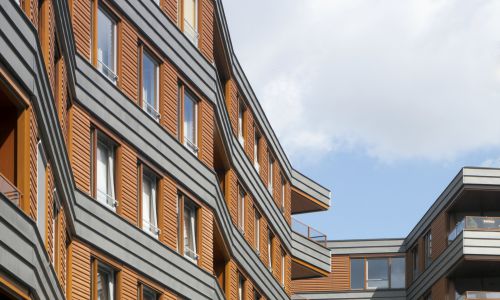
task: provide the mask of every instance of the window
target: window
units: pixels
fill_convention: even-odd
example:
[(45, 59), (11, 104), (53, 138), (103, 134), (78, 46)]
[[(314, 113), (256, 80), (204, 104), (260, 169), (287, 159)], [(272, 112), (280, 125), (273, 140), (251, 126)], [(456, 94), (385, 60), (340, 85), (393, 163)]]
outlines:
[(425, 267), (427, 268), (432, 262), (432, 234), (430, 231), (426, 233), (424, 237), (424, 250), (425, 258), (424, 256)]
[(180, 127), (179, 129), (181, 142), (195, 155), (199, 154), (198, 153), (197, 139), (198, 129), (198, 115), (197, 108), (198, 104), (193, 95), (181, 84), (179, 88), (180, 104), (180, 109), (181, 113), (178, 115), (182, 118), (179, 123)]
[(179, 231), (179, 243), (181, 251), (181, 255), (183, 255), (187, 258), (196, 263), (198, 261), (197, 244), (197, 239), (198, 229), (197, 218), (198, 220), (197, 212), (198, 208), (195, 203), (184, 195), (179, 195), (178, 204), (178, 213), (179, 223), (178, 227)]
[(54, 189), (53, 192), (53, 205), (52, 210), (53, 208), (52, 219), (52, 243), (53, 247), (52, 256), (52, 261), (54, 266), (54, 270), (55, 269), (57, 273), (59, 270), (59, 266), (60, 264), (56, 262), (59, 260), (59, 227), (58, 220), (60, 208), (60, 204), (56, 189)]
[(114, 300), (116, 295), (115, 287), (116, 285), (116, 271), (109, 266), (101, 263), (94, 259), (92, 265), (93, 272), (92, 279), (92, 300)]
[(286, 182), (284, 177), (282, 174), (281, 179), (281, 212), (283, 213), (285, 212), (286, 194)]
[(255, 131), (254, 137), (255, 135), (254, 148), (254, 166), (258, 173), (260, 170), (260, 146), (259, 148), (261, 137), (257, 129), (255, 127), (254, 129), (254, 133)]
[(283, 249), (281, 251), (281, 283), (283, 288), (285, 285), (285, 275), (286, 259), (286, 255)]
[(390, 278), (391, 280), (390, 287), (394, 289), (403, 288), (405, 288), (405, 258), (403, 257), (394, 257), (390, 259), (391, 263), (390, 270), (391, 268), (391, 273)]
[(160, 115), (158, 111), (159, 87), (159, 67), (157, 62), (150, 53), (141, 46), (140, 49), (140, 54), (142, 58), (141, 63), (140, 73), (141, 83), (140, 95), (143, 109), (158, 122), (160, 118)]
[(41, 141), (39, 141), (37, 147), (37, 226), (44, 244), (46, 244), (46, 226), (47, 204), (47, 177), (46, 173), (47, 169), (47, 161), (43, 147)]
[(350, 259), (350, 268), (351, 280), (350, 284), (352, 290), (359, 289), (364, 289), (365, 287), (365, 263), (364, 259)]
[(273, 252), (273, 248), (272, 246), (274, 237), (273, 236), (271, 232), (269, 232), (268, 235), (268, 243), (267, 247), (268, 253), (268, 267), (271, 272), (272, 272), (273, 266), (273, 256), (274, 258)]
[(198, 0), (181, 0), (180, 5), (181, 9), (180, 10), (182, 13), (182, 17), (180, 21), (181, 29), (191, 42), (196, 46), (198, 45), (198, 40), (199, 36), (198, 29)]
[(260, 221), (261, 217), (259, 213), (255, 207), (255, 215), (254, 213), (255, 221), (254, 219), (255, 224), (254, 229), (255, 227), (255, 232), (254, 236), (255, 240), (255, 248), (257, 253), (259, 254), (260, 252)]
[(428, 292), (423, 298), (423, 300), (432, 300), (432, 297), (431, 292)]
[(255, 300), (259, 300), (261, 299), (261, 295), (255, 290), (254, 289), (254, 294), (252, 295), (254, 295), (253, 299)]
[(244, 295), (245, 290), (244, 285), (245, 287), (245, 281), (244, 277), (240, 274), (238, 280), (238, 300), (243, 300), (245, 298)]
[(412, 260), (412, 275), (413, 275), (412, 279), (415, 280), (419, 273), (419, 260), (418, 245), (417, 245), (411, 250)]
[(93, 149), (94, 179), (93, 187), (94, 191), (94, 195), (98, 201), (110, 209), (116, 212), (116, 207), (118, 203), (115, 198), (115, 152), (116, 146), (109, 138), (94, 130), (93, 135), (93, 141), (92, 145), (95, 153)]
[(139, 299), (137, 300), (157, 300), (158, 298), (158, 294), (152, 289), (143, 284), (140, 284), (138, 293), (139, 295)]
[(238, 227), (243, 234), (245, 233), (245, 193), (242, 187), (239, 184), (238, 188), (239, 192), (238, 203), (238, 217), (237, 215), (238, 221)]
[(94, 25), (93, 32), (94, 36), (93, 43), (97, 44), (92, 46), (97, 53), (94, 53), (93, 58), (94, 59), (93, 63), (97, 66), (98, 70), (106, 76), (111, 82), (116, 83), (118, 77), (116, 74), (116, 60), (117, 62), (116, 53), (116, 22), (104, 8), (97, 4), (97, 0), (93, 0), (95, 4), (94, 9), (97, 9), (97, 13), (94, 14)]
[(238, 139), (241, 145), (244, 146), (245, 126), (245, 107), (242, 100), (240, 98), (238, 105)]
[(389, 288), (389, 264), (387, 258), (378, 258), (376, 259), (367, 259), (367, 288), (370, 289)]
[(141, 192), (141, 200), (142, 204), (141, 208), (142, 212), (142, 229), (157, 239), (160, 231), (158, 227), (157, 202), (157, 176), (151, 171), (142, 165), (139, 165), (139, 173), (142, 173)]
[(269, 153), (268, 162), (269, 160), (269, 164), (268, 181), (268, 190), (271, 194), (271, 195), (273, 194), (273, 190), (274, 172), (274, 160), (271, 153)]

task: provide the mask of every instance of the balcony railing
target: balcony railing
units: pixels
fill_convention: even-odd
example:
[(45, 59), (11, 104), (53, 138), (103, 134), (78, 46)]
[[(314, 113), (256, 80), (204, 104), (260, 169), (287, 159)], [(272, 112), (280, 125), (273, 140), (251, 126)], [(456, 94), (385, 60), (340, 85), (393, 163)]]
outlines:
[(308, 239), (317, 243), (325, 247), (326, 247), (327, 237), (326, 235), (307, 225), (301, 222), (294, 218), (292, 218), (292, 230), (296, 233), (301, 235)]
[(480, 300), (493, 299), (500, 300), (500, 292), (477, 291), (476, 291), (468, 291), (461, 295), (456, 299), (459, 300), (466, 300), (471, 299)]
[(496, 231), (494, 230), (500, 231), (500, 217), (494, 217), (472, 216), (466, 216), (463, 220), (458, 223), (453, 230), (449, 233), (448, 237), (448, 241), (450, 242), (454, 241), (459, 234), (464, 230), (477, 230), (492, 231)]
[(98, 59), (97, 61), (99, 70), (113, 83), (116, 84), (118, 77), (115, 72), (114, 70), (113, 70), (104, 63)]
[(0, 172), (0, 193), (4, 194), (5, 196), (17, 206), (19, 206), (21, 199), (22, 195), (19, 191), (14, 184), (13, 184), (6, 178)]
[(187, 19), (184, 19), (184, 32), (185, 34), (192, 43), (196, 46), (198, 46), (199, 33), (197, 31), (189, 22)]
[(148, 103), (146, 100), (143, 100), (144, 107), (143, 108), (154, 120), (158, 122), (160, 119), (160, 115), (156, 108)]

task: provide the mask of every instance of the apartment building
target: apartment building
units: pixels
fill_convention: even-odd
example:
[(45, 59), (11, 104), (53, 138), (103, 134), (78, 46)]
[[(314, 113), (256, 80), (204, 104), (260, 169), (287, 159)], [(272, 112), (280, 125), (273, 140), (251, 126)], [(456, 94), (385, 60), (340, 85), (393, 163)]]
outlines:
[(0, 2), (0, 199), (0, 299), (142, 299), (290, 299), (293, 293), (292, 280), (327, 277), (331, 269), (330, 251), (326, 245), (326, 237), (294, 219), (293, 214), (328, 210), (331, 191), (293, 169), (282, 149), (234, 53), (220, 0), (5, 0)]
[(307, 280), (298, 280), (293, 283), (294, 299), (420, 299), (456, 300), (477, 299), (500, 299), (500, 169), (476, 168), (463, 168), (442, 193), (405, 239), (386, 239), (329, 241), (327, 245), (331, 250), (331, 273), (326, 277)]

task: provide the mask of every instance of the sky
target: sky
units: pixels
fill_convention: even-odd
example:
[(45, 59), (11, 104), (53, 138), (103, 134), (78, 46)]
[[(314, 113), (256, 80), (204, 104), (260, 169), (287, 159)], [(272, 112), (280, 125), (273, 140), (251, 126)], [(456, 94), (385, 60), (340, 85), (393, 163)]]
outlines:
[(332, 190), (332, 206), (328, 212), (301, 215), (296, 217), (327, 235), (330, 239), (390, 238), (406, 236), (463, 166), (500, 167), (500, 17), (500, 0), (223, 0), (224, 7), (235, 52), (284, 149), (295, 168)]

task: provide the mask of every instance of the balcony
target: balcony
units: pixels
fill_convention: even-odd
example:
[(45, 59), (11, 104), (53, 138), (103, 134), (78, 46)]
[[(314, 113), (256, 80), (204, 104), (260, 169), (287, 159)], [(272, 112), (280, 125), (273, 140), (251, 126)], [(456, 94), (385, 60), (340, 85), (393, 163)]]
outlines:
[(464, 293), (464, 294), (457, 297), (457, 300), (462, 300), (475, 299), (480, 300), (493, 299), (500, 300), (500, 292), (479, 291), (468, 291)]
[(292, 170), (292, 174), (291, 213), (294, 214), (312, 212), (325, 211), (329, 209), (331, 195), (330, 191), (297, 171)]
[(449, 243), (453, 242), (464, 230), (481, 231), (500, 231), (500, 217), (494, 217), (472, 216), (466, 216), (463, 220), (458, 223), (453, 230), (449, 233), (448, 238)]
[(20, 204), (22, 195), (16, 187), (16, 186), (9, 181), (4, 175), (0, 173), (0, 193), (4, 194), (8, 200), (9, 199), (12, 202), (17, 206)]
[(303, 223), (294, 218), (292, 218), (292, 231), (301, 235), (309, 240), (310, 240), (324, 247), (326, 247), (327, 240), (327, 236), (326, 235), (311, 227), (310, 226)]

